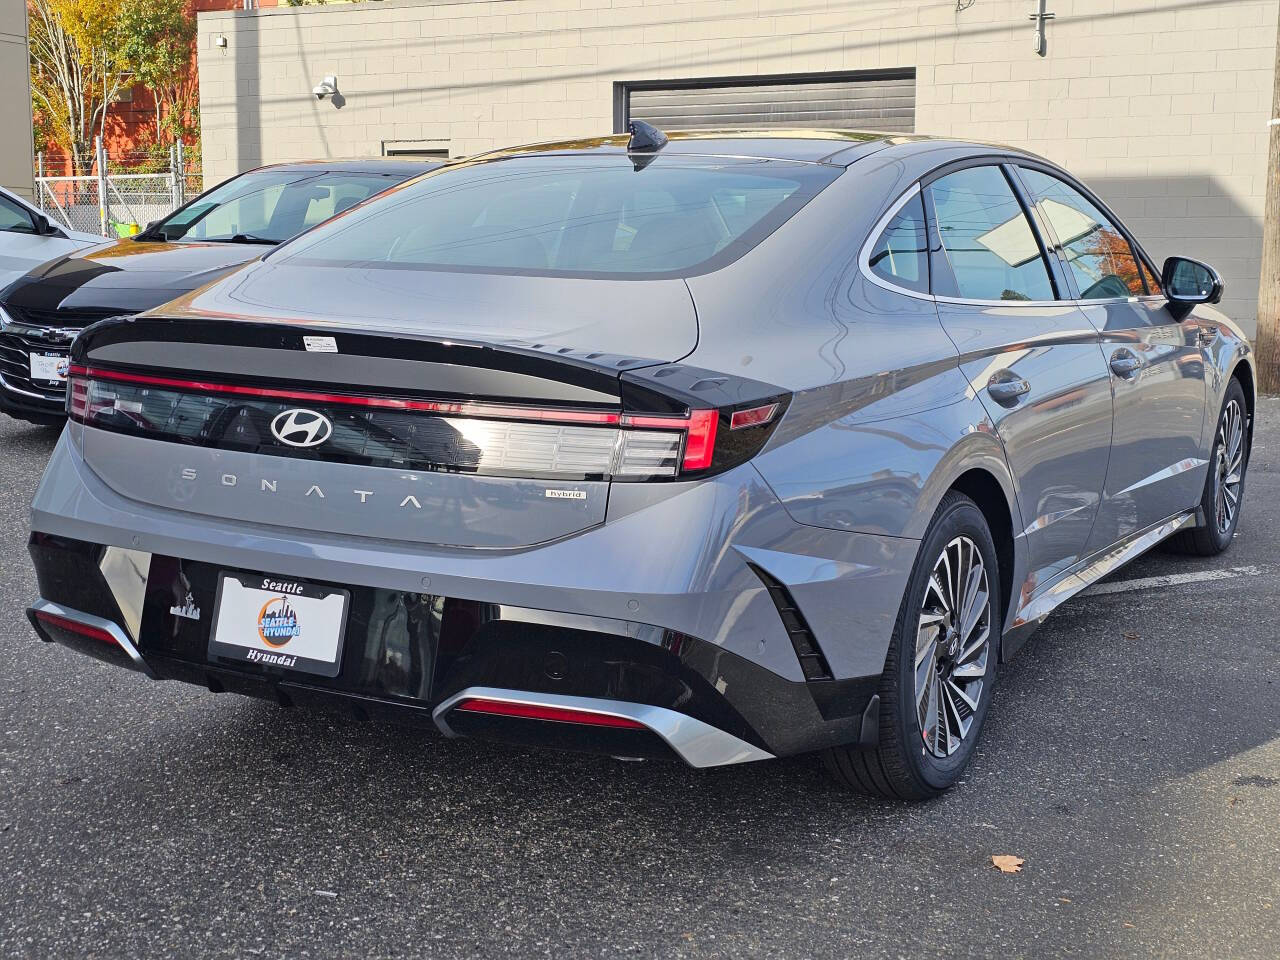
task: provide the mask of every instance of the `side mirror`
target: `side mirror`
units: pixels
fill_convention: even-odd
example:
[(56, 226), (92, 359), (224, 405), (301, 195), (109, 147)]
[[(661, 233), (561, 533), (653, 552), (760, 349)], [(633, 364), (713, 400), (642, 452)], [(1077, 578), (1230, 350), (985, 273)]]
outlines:
[(33, 218), (34, 232), (39, 235), (48, 235), (54, 232), (49, 220), (44, 214), (34, 213)]
[(1225, 286), (1219, 274), (1212, 267), (1197, 261), (1181, 257), (1170, 257), (1165, 261), (1162, 272), (1162, 281), (1165, 295), (1171, 302), (1188, 306), (1205, 303), (1217, 304), (1221, 301)]

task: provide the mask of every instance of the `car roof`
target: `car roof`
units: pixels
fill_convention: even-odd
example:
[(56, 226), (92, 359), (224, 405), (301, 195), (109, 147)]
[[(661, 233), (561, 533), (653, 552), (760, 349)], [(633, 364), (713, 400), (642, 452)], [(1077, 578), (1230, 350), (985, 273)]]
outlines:
[(262, 165), (254, 169), (263, 170), (305, 171), (357, 173), (402, 174), (408, 177), (419, 175), (435, 168), (446, 162), (440, 158), (396, 158), (374, 157), (370, 158), (334, 159), (294, 161)]
[[(664, 153), (739, 156), (847, 165), (865, 156), (894, 146), (907, 155), (930, 150), (941, 144), (972, 147), (976, 152), (1014, 153), (1029, 156), (1035, 155), (1016, 147), (965, 139), (878, 131), (796, 128), (758, 129), (709, 128), (668, 132), (669, 143), (660, 149)], [(501, 149), (473, 156), (470, 160), (487, 160), (537, 154), (625, 153), (629, 135), (620, 135), (552, 141)]]

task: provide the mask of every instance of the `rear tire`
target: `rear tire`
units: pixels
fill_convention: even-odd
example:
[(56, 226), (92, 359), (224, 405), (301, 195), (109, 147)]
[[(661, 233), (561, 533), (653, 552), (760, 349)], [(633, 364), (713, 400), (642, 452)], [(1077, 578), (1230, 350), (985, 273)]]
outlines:
[(973, 753), (991, 700), (1002, 624), (1000, 580), (997, 554), (986, 519), (973, 500), (953, 490), (943, 498), (924, 537), (898, 615), (880, 686), (879, 744), (876, 748), (837, 747), (824, 752), (825, 765), (838, 782), (860, 793), (893, 800), (923, 800), (939, 795), (959, 780)]
[(1250, 449), (1250, 426), (1244, 392), (1239, 381), (1232, 377), (1227, 389), (1215, 428), (1214, 441), (1200, 506), (1205, 520), (1204, 526), (1182, 531), (1167, 540), (1166, 547), (1171, 552), (1207, 557), (1219, 555), (1232, 544), (1242, 508)]

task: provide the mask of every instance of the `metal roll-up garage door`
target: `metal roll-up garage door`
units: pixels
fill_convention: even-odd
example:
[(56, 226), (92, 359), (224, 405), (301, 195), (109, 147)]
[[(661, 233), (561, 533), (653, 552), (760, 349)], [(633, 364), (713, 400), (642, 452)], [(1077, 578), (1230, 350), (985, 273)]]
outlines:
[(915, 70), (852, 74), (819, 74), (745, 78), (619, 83), (615, 115), (621, 133), (630, 118), (642, 119), (662, 129), (794, 127), (856, 129), (890, 132), (914, 132)]

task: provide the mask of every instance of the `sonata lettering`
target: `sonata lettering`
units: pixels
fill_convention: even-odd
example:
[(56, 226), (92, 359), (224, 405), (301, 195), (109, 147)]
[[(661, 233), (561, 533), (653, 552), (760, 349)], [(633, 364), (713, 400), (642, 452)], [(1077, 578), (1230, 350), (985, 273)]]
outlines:
[[(407, 494), (397, 505), (403, 509), (424, 510), (423, 506), (417, 495)], [(260, 493), (279, 493), (279, 479), (259, 478)], [(302, 495), (303, 498), (312, 498), (327, 499), (329, 495), (317, 484), (311, 484)], [(366, 504), (376, 495), (376, 491), (364, 489), (354, 489), (349, 492), (362, 504)], [(227, 487), (237, 487), (240, 479), (236, 474), (224, 473), (218, 475), (218, 484)], [(178, 471), (181, 479), (187, 481), (198, 481), (200, 477), (198, 469), (190, 467), (183, 467)], [(547, 496), (558, 496), (575, 499), (582, 499), (586, 495), (578, 491), (548, 492)]]

